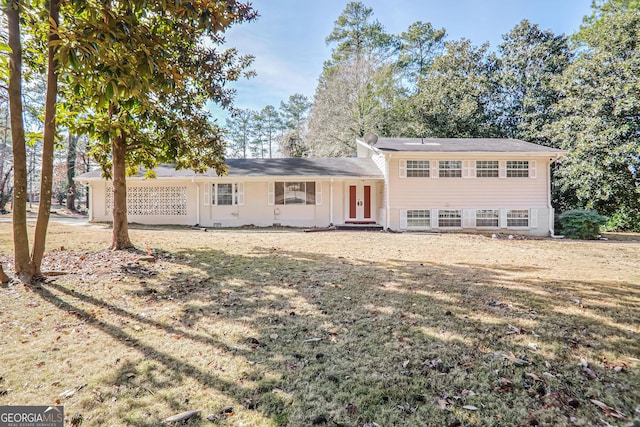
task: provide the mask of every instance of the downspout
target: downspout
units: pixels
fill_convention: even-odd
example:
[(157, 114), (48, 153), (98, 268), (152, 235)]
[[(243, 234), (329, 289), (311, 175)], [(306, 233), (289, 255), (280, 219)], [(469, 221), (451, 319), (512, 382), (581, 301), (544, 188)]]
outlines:
[[(196, 221), (197, 225), (200, 225), (200, 183), (196, 183)], [(194, 182), (194, 180), (191, 181)]]
[(385, 198), (385, 206), (386, 210), (385, 217), (385, 230), (389, 232), (390, 224), (390, 199), (389, 188), (390, 190), (389, 181), (389, 157), (385, 156), (385, 165), (384, 176)]
[(549, 225), (550, 237), (555, 237), (555, 232), (554, 228), (555, 222), (554, 209), (552, 208), (551, 197), (551, 165), (559, 159), (559, 155), (556, 155), (555, 159), (550, 159), (549, 167), (547, 173), (547, 206), (549, 213)]
[(334, 223), (333, 215), (334, 203), (334, 195), (333, 190), (334, 178), (331, 178), (330, 183), (330, 225), (332, 226)]

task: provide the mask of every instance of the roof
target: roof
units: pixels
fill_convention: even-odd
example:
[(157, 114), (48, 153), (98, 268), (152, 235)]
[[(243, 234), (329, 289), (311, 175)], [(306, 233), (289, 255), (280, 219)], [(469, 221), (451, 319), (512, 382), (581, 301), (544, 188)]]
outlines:
[(532, 153), (562, 153), (564, 151), (516, 139), (490, 138), (379, 138), (373, 146), (381, 151), (414, 152), (471, 152)]
[[(383, 178), (382, 172), (371, 159), (365, 158), (281, 158), (261, 159), (227, 159), (226, 163), (228, 167), (228, 177), (292, 176), (356, 177)], [(157, 178), (184, 178), (207, 177), (217, 177), (216, 172), (211, 169), (204, 173), (198, 174), (190, 170), (175, 170), (173, 165), (159, 165), (155, 170)], [(101, 170), (95, 170), (76, 177), (79, 180), (102, 179)], [(143, 178), (146, 172), (142, 169), (136, 177)]]

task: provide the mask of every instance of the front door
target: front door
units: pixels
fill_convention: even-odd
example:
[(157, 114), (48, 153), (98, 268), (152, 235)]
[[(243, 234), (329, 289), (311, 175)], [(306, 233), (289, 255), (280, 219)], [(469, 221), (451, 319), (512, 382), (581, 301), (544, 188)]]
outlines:
[(348, 213), (348, 221), (371, 221), (372, 217), (371, 200), (372, 202), (372, 189), (371, 185), (361, 184), (353, 184), (348, 187), (349, 206)]

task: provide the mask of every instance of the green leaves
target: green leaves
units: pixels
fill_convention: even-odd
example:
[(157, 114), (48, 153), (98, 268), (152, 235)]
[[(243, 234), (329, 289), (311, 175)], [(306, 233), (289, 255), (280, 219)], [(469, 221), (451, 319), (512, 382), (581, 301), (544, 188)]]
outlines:
[[(582, 27), (577, 37), (586, 45), (576, 59), (554, 83), (564, 97), (554, 106), (555, 113), (561, 117), (545, 129), (552, 141), (568, 151), (568, 155), (562, 159), (558, 172), (559, 182), (563, 188), (574, 191), (581, 206), (593, 208), (614, 218), (623, 218), (618, 212), (625, 212), (624, 218), (640, 218), (640, 136), (636, 133), (640, 126), (640, 57), (637, 53), (640, 39), (640, 15), (632, 7), (622, 7), (617, 0), (600, 5), (602, 10), (597, 19)], [(630, 228), (640, 230), (640, 223), (635, 223)]]

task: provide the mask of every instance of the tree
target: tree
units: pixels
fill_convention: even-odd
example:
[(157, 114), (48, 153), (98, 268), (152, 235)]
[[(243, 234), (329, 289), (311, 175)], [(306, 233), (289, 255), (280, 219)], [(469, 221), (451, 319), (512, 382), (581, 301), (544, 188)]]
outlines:
[(362, 136), (367, 132), (377, 132), (387, 110), (386, 96), (383, 89), (396, 86), (392, 80), (395, 76), (390, 70), (391, 65), (379, 66), (361, 57), (355, 57), (350, 61), (344, 61), (334, 69), (330, 78), (318, 85), (309, 119), (306, 141), (312, 155), (336, 157), (353, 155), (355, 151), (355, 139)]
[(352, 2), (348, 3), (342, 13), (335, 22), (333, 30), (326, 38), (326, 45), (335, 44), (332, 53), (332, 64), (336, 64), (342, 61), (358, 56), (387, 56), (394, 45), (394, 38), (385, 31), (383, 26), (376, 20), (372, 20), (373, 9), (365, 6), (362, 2)]
[(114, 197), (112, 249), (123, 249), (133, 246), (128, 235), (126, 200), (126, 172), (143, 165), (150, 172), (157, 164), (171, 162), (178, 168), (188, 168), (198, 172), (212, 167), (219, 173), (225, 173), (222, 131), (211, 123), (205, 108), (206, 101), (212, 101), (226, 108), (231, 106), (234, 92), (224, 87), (226, 83), (247, 75), (244, 71), (253, 58), (238, 56), (236, 49), (218, 50), (224, 39), (217, 34), (233, 24), (252, 20), (257, 16), (250, 5), (237, 1), (181, 2), (123, 0), (104, 3), (75, 2), (74, 18), (64, 30), (63, 43), (60, 47), (60, 57), (69, 61), (73, 68), (68, 80), (68, 99), (73, 101), (90, 100), (81, 110), (87, 131), (93, 139), (92, 152), (106, 176), (113, 178)]
[(21, 6), (18, 0), (9, 0), (3, 3), (3, 10), (6, 15), (7, 23), (9, 58), (8, 89), (14, 172), (14, 184), (13, 229), (15, 270), (19, 279), (26, 282), (30, 282), (35, 274), (35, 269), (29, 253), (29, 244), (27, 232), (26, 204), (27, 186), (26, 146), (23, 119), (22, 86), (22, 47), (20, 39), (20, 16)]
[(76, 185), (74, 180), (76, 172), (77, 148), (79, 137), (70, 132), (68, 134), (68, 141), (66, 161), (67, 185), (67, 189), (66, 208), (72, 211), (76, 211), (76, 191), (77, 193)]
[(414, 87), (417, 81), (420, 77), (424, 77), (427, 70), (431, 65), (436, 57), (441, 54), (444, 47), (444, 40), (446, 36), (446, 30), (443, 28), (435, 30), (430, 22), (417, 21), (409, 26), (408, 29), (399, 36), (400, 42), (400, 46), (398, 62), (399, 67), (404, 70), (411, 87)]
[(494, 132), (491, 121), (490, 110), (492, 94), (490, 75), (493, 65), (487, 54), (488, 44), (476, 47), (468, 40), (445, 42), (445, 53), (435, 59), (432, 66), (426, 71), (425, 76), (418, 81), (418, 91), (409, 101), (409, 114), (412, 119), (407, 124), (409, 132), (416, 136), (425, 137), (490, 137)]
[(326, 62), (315, 93), (313, 105), (310, 115), (306, 141), (312, 155), (333, 156), (352, 155), (355, 150), (355, 138), (363, 136), (365, 132), (375, 131), (385, 112), (387, 94), (383, 94), (383, 89), (395, 87), (395, 75), (393, 66), (388, 60), (397, 48), (394, 37), (386, 33), (380, 22), (372, 20), (373, 11), (359, 2), (350, 2), (335, 23), (333, 31), (327, 38), (327, 44), (334, 44), (331, 61)]
[[(0, 114), (2, 122), (0, 124), (1, 133), (0, 140), (0, 213), (6, 213), (6, 205), (11, 200), (13, 189), (11, 185), (13, 176), (13, 169), (10, 133), (8, 101), (7, 97), (3, 96), (0, 100)], [(3, 86), (3, 91), (6, 89)]]
[(559, 178), (562, 188), (574, 191), (578, 200), (578, 207), (585, 207), (616, 218), (625, 218), (626, 227), (640, 230), (640, 134), (640, 54), (640, 5), (638, 1), (620, 0), (595, 4), (593, 13), (575, 36), (579, 49), (575, 60), (555, 82), (556, 87), (562, 94), (562, 98), (553, 108), (562, 117), (546, 129), (553, 143), (568, 151), (559, 168)]
[(44, 254), (46, 237), (51, 208), (53, 165), (53, 158), (56, 130), (56, 110), (58, 87), (58, 62), (57, 55), (59, 39), (57, 32), (59, 22), (60, 0), (49, 0), (48, 17), (49, 27), (47, 45), (48, 50), (47, 54), (48, 58), (44, 124), (41, 173), (40, 200), (36, 225), (32, 257), (35, 277), (41, 275), (41, 265)]
[(548, 146), (552, 144), (543, 132), (543, 128), (557, 119), (557, 115), (551, 107), (560, 100), (560, 93), (551, 83), (553, 78), (562, 74), (572, 60), (567, 39), (564, 35), (556, 35), (548, 30), (543, 31), (528, 21), (524, 20), (503, 36), (503, 43), (498, 46), (499, 60), (495, 75), (497, 86), (497, 119), (500, 132), (507, 137), (520, 139)]
[(235, 109), (230, 117), (226, 119), (226, 127), (227, 131), (226, 136), (227, 146), (231, 152), (231, 156), (235, 158), (247, 158), (247, 151), (250, 144), (252, 133), (252, 118), (254, 114), (251, 110), (245, 109)]
[(281, 124), (283, 132), (279, 140), (279, 145), (280, 153), (286, 157), (304, 157), (309, 154), (307, 148), (302, 136), (305, 129), (309, 111), (312, 105), (308, 98), (301, 94), (295, 94), (290, 96), (288, 102), (281, 101), (280, 106), (279, 115), (281, 119)]
[(280, 115), (273, 105), (268, 105), (263, 108), (259, 114), (259, 117), (262, 124), (262, 129), (265, 141), (266, 141), (268, 149), (268, 154), (269, 158), (273, 158), (273, 144), (277, 134), (282, 127)]

